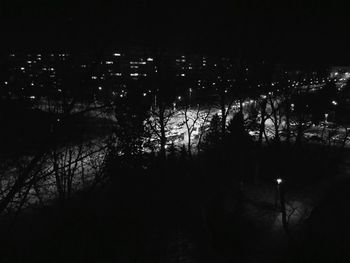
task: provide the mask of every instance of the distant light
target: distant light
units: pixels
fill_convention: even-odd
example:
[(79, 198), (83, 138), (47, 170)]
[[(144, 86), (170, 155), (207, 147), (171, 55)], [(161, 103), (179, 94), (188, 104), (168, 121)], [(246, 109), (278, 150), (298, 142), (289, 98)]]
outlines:
[(277, 180), (276, 178), (277, 184), (281, 184), (283, 182), (281, 178), (278, 178)]
[(122, 55), (119, 53), (114, 53), (113, 55), (117, 57)]
[(35, 99), (37, 97), (33, 96), (30, 96), (30, 99)]
[(130, 76), (134, 77), (135, 76), (139, 76), (139, 73), (131, 73)]
[(182, 73), (181, 76), (184, 77), (186, 75)]
[(333, 105), (337, 105), (338, 103), (337, 102), (333, 100), (332, 103)]
[(147, 61), (153, 61), (153, 58), (149, 58), (151, 57), (147, 58)]
[(62, 92), (62, 90), (60, 89), (58, 89), (58, 92)]
[(113, 61), (106, 61), (106, 64), (110, 65), (108, 64), (113, 64)]
[(34, 83), (32, 81), (31, 86), (34, 86)]
[(99, 90), (102, 90), (102, 87), (98, 87)]
[(9, 83), (6, 81), (3, 83), (6, 85)]
[(123, 94), (120, 94), (120, 97), (123, 98)]
[(143, 93), (144, 98), (147, 94), (148, 93)]
[(178, 96), (178, 100), (181, 100), (181, 96)]
[(23, 67), (19, 68), (23, 71), (26, 69)]
[(97, 79), (97, 76), (93, 76), (90, 78), (94, 79)]
[(57, 122), (60, 122), (60, 120), (61, 119), (57, 118)]

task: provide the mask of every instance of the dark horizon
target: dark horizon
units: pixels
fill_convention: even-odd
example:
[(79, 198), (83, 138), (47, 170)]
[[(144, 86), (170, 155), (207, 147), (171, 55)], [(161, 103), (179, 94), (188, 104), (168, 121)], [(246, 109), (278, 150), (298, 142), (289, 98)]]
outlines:
[(11, 51), (52, 50), (83, 50), (106, 49), (131, 46), (146, 47), (157, 49), (177, 49), (185, 52), (206, 53), (213, 55), (250, 58), (251, 59), (266, 59), (280, 63), (348, 65), (349, 57), (347, 50), (348, 43), (346, 29), (348, 19), (345, 12), (346, 8), (338, 3), (296, 2), (292, 4), (283, 4), (273, 1), (268, 4), (255, 1), (234, 1), (231, 5), (227, 3), (200, 4), (190, 3), (162, 4), (155, 2), (138, 1), (131, 3), (118, 1), (103, 3), (89, 1), (72, 3), (53, 1), (47, 2), (36, 0), (29, 3), (18, 0), (7, 4), (2, 3), (1, 20), (3, 27), (2, 49)]

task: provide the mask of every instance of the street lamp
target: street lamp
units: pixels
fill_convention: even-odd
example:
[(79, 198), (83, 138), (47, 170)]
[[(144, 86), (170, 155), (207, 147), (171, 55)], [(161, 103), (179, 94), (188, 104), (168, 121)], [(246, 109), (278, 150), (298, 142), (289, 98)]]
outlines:
[(288, 229), (288, 225), (286, 211), (285, 198), (284, 183), (281, 177), (276, 179), (277, 185), (277, 189), (280, 202), (281, 209), (282, 223), (283, 227), (287, 233), (289, 233)]

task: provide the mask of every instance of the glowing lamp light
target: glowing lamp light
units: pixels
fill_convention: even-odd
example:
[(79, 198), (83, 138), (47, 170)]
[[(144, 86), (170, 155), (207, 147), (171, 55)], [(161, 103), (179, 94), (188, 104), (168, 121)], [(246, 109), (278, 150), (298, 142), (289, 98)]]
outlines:
[(101, 92), (102, 88), (102, 87), (98, 87), (98, 88)]
[(277, 178), (279, 179), (276, 179), (276, 181), (278, 185), (282, 183), (283, 182), (281, 178)]
[(181, 96), (178, 96), (178, 100), (181, 100)]
[(332, 103), (333, 105), (337, 105), (338, 103), (337, 102), (333, 100)]

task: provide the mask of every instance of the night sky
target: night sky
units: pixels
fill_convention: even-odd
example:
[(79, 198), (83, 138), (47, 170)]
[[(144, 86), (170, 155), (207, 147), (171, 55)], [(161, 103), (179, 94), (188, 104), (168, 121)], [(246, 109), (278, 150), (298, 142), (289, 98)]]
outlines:
[(105, 1), (9, 0), (1, 2), (2, 45), (4, 50), (20, 50), (61, 49), (88, 50), (94, 48), (111, 48), (121, 46), (134, 46), (158, 48), (175, 48), (190, 52), (224, 55), (238, 55), (251, 58), (266, 58), (281, 62), (296, 62), (348, 64), (349, 54), (349, 9), (340, 2), (330, 1), (321, 4), (322, 1), (234, 1), (226, 2), (214, 1), (210, 3), (189, 1), (136, 1)]

